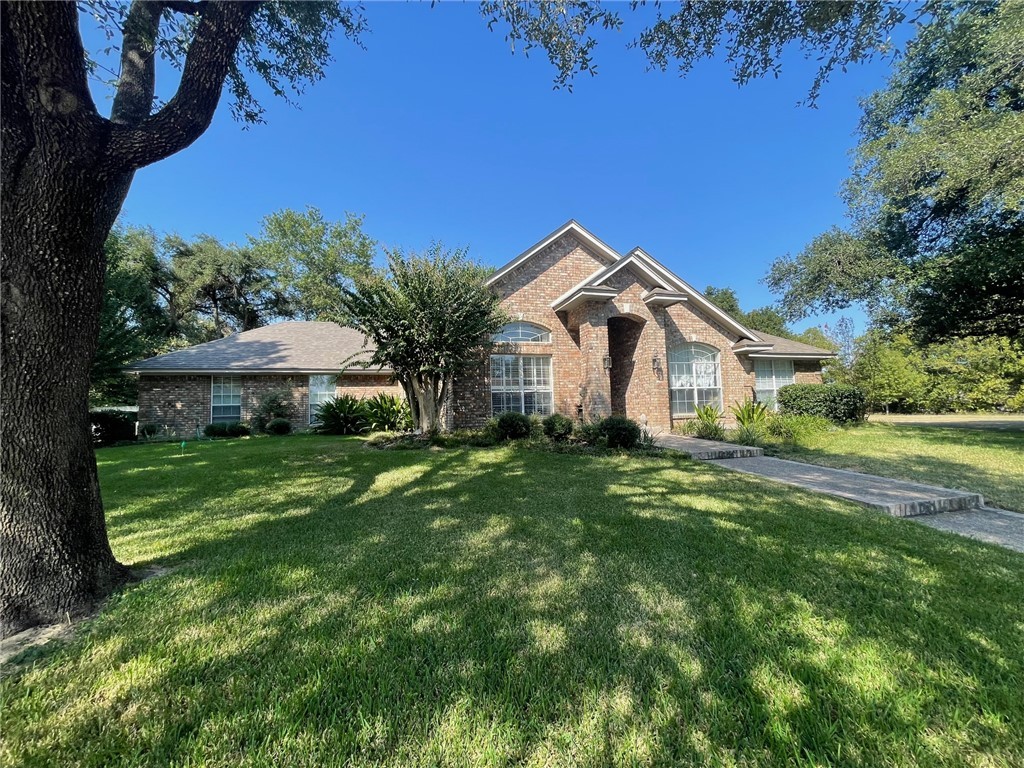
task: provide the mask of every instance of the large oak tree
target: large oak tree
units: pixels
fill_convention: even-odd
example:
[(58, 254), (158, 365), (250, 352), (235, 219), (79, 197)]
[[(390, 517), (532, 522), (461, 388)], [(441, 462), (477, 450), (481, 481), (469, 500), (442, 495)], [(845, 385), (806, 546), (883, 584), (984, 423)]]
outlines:
[[(104, 244), (137, 170), (187, 148), (208, 128), (224, 87), (232, 94), (235, 116), (259, 122), (262, 113), (245, 78), (247, 73), (264, 79), (279, 96), (324, 73), (333, 29), (355, 38), (365, 27), (360, 6), (287, 2), (137, 1), (128, 6), (105, 0), (86, 3), (120, 46), (120, 67), (109, 117), (99, 114), (89, 89), (90, 62), (80, 37), (78, 8), (71, 2), (5, 2), (0, 5), (0, 78), (2, 82), (2, 375), (2, 506), (0, 510), (0, 633), (81, 613), (128, 578), (128, 570), (115, 560), (108, 542), (87, 418), (89, 370), (96, 347), (103, 293)], [(744, 3), (736, 1), (659, 7), (635, 40), (656, 68), (677, 64), (683, 74), (698, 60), (722, 51), (732, 62), (739, 83), (776, 70), (780, 50), (792, 41), (823, 59), (812, 97), (831, 70), (866, 58), (886, 46), (888, 30), (904, 18), (899, 8), (883, 2)], [(513, 3), (497, 0), (480, 5), (489, 22), (503, 27), (514, 46), (544, 50), (556, 68), (556, 84), (567, 84), (575, 72), (593, 72), (591, 57), (600, 30), (620, 27), (619, 10), (590, 2)], [(157, 55), (180, 66), (180, 85), (166, 104), (154, 106)]]

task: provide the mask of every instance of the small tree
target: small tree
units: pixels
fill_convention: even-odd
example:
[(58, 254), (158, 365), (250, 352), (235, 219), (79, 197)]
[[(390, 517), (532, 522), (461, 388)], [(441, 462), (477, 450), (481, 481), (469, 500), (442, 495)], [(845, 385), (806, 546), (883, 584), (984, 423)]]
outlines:
[(455, 377), (481, 362), (492, 336), (506, 320), (500, 309), (498, 297), (485, 286), (487, 270), (468, 260), (465, 249), (450, 251), (435, 243), (425, 254), (404, 254), (399, 250), (387, 251), (388, 265), (385, 270), (375, 270), (355, 278), (355, 288), (343, 291), (342, 308), (353, 324), (377, 345), (369, 363), (391, 368), (404, 389), (410, 405), (415, 430), (436, 431), (440, 428), (440, 412)]

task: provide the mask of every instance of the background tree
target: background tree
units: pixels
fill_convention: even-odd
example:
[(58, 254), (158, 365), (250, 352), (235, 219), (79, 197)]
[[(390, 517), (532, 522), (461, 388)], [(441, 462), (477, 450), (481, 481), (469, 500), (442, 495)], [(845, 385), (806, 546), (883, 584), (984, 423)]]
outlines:
[(866, 99), (852, 176), (844, 189), (852, 224), (847, 230), (834, 229), (814, 239), (801, 254), (776, 260), (766, 280), (771, 288), (782, 294), (781, 306), (789, 319), (864, 302), (880, 324), (906, 327), (919, 338), (983, 335), (1024, 336), (1024, 151), (1024, 0), (938, 4), (884, 89)]
[[(83, 611), (129, 576), (110, 553), (86, 413), (90, 370), (99, 332), (105, 270), (103, 247), (137, 170), (185, 149), (208, 128), (225, 85), (231, 95), (234, 116), (253, 123), (263, 118), (246, 77), (248, 72), (265, 81), (273, 93), (286, 96), (324, 75), (332, 30), (357, 40), (365, 25), (360, 5), (291, 2), (135, 1), (128, 6), (109, 0), (85, 2), (122, 54), (109, 117), (100, 115), (88, 87), (89, 61), (78, 32), (78, 6), (71, 2), (0, 2), (0, 166), (0, 240), (3, 244), (2, 358), (0, 385), (5, 410), (0, 441), (4, 469), (0, 521), (4, 557), (0, 563), (0, 634)], [(656, 9), (656, 22), (639, 35), (638, 43), (655, 67), (676, 63), (684, 73), (697, 61), (724, 49), (740, 82), (776, 70), (780, 49), (794, 42), (823, 59), (811, 98), (831, 71), (888, 48), (888, 31), (905, 18), (900, 8), (883, 3), (753, 3), (682, 3), (673, 14)], [(556, 68), (556, 83), (566, 84), (575, 72), (593, 72), (594, 29), (619, 26), (618, 12), (588, 2), (516, 3), (493, 0), (480, 6), (490, 23), (504, 25), (513, 44), (545, 51)], [(162, 106), (155, 101), (156, 56), (168, 59), (182, 72), (176, 93)], [(48, 349), (62, 349), (62, 365), (53, 366)], [(35, 396), (38, 391), (61, 393), (57, 400)]]
[(858, 340), (855, 359), (850, 374), (851, 382), (864, 392), (870, 410), (883, 410), (887, 413), (892, 409), (910, 412), (916, 410), (925, 400), (927, 381), (920, 353), (909, 338), (903, 335), (888, 338), (878, 330), (866, 334)]
[(377, 244), (361, 230), (364, 217), (347, 213), (344, 223), (327, 221), (319, 209), (309, 206), (303, 213), (288, 208), (264, 217), (260, 234), (250, 238), (250, 246), (259, 261), (276, 272), (278, 283), (283, 287), (292, 315), (304, 320), (323, 320), (345, 323), (347, 319), (341, 312), (343, 290), (352, 287), (354, 278), (364, 273), (371, 267)]
[(456, 377), (482, 361), (492, 334), (498, 331), (506, 320), (499, 306), (499, 298), (484, 284), (490, 270), (468, 261), (465, 250), (450, 251), (435, 243), (424, 255), (406, 254), (396, 250), (387, 251), (388, 269), (369, 271), (355, 278), (355, 289), (345, 289), (342, 309), (350, 318), (351, 325), (364, 333), (376, 346), (370, 363), (392, 369), (405, 390), (416, 429), (433, 432), (440, 429), (441, 408)]

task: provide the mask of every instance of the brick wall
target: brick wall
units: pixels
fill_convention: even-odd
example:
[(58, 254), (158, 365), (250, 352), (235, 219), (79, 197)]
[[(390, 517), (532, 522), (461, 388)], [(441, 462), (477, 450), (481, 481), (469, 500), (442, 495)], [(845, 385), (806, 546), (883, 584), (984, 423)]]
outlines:
[[(193, 435), (207, 425), (211, 418), (211, 393), (212, 381), (210, 375), (142, 375), (139, 382), (139, 424), (160, 424), (172, 434), (183, 436)], [(296, 430), (308, 427), (309, 379), (306, 375), (254, 375), (241, 375), (241, 421), (247, 421), (251, 419), (261, 399), (271, 392), (282, 391), (287, 393), (289, 404), (288, 418)], [(349, 394), (359, 398), (372, 396), (382, 391), (402, 396), (402, 389), (388, 375), (374, 374), (340, 376), (336, 386), (336, 394)]]
[(823, 381), (820, 361), (814, 360), (794, 360), (795, 383), (802, 384), (821, 384)]

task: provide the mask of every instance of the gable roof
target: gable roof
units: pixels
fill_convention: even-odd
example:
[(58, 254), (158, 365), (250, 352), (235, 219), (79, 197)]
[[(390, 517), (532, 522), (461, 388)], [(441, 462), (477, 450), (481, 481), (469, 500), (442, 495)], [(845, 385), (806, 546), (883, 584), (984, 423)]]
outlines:
[(493, 285), (507, 274), (539, 253), (563, 236), (570, 233), (590, 249), (600, 258), (611, 263), (620, 259), (621, 255), (575, 221), (571, 219), (513, 259), (498, 269), (486, 281), (487, 286)]
[(746, 339), (733, 345), (733, 350), (739, 353), (747, 353), (750, 358), (791, 358), (822, 359), (836, 357), (834, 352), (789, 339), (762, 332), (758, 332), (762, 342), (754, 342)]
[(126, 371), (138, 373), (281, 373), (336, 374), (345, 366), (356, 369), (348, 372), (390, 372), (379, 367), (363, 368), (357, 362), (367, 360), (374, 348), (360, 331), (328, 322), (302, 321), (284, 321), (140, 361), (126, 367)]

